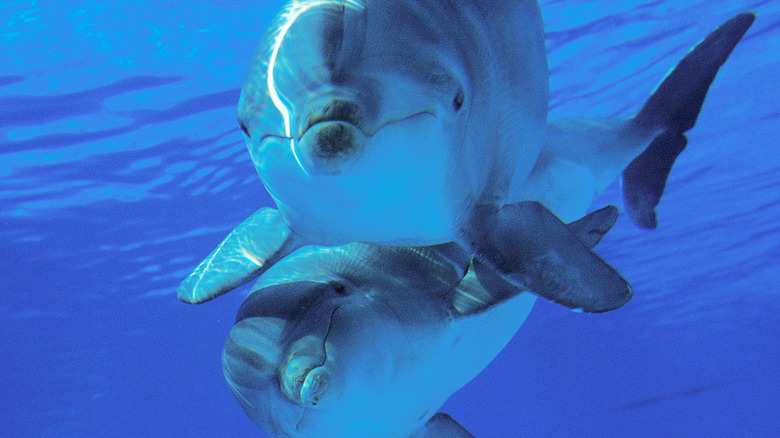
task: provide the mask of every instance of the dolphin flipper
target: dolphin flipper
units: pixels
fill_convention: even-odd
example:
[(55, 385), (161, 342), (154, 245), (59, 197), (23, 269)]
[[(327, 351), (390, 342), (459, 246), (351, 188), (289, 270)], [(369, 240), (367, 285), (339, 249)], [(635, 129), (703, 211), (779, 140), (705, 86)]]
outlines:
[(481, 261), (494, 268), (512, 283), (545, 298), (573, 309), (596, 313), (616, 309), (630, 300), (632, 292), (628, 282), (611, 266), (590, 249), (614, 222), (616, 210), (613, 206), (600, 210), (568, 226), (540, 203), (535, 201), (525, 201), (519, 203), (507, 205), (497, 211), (488, 207), (478, 209), (473, 222), (481, 224), (480, 231), (470, 239)]
[[(451, 296), (453, 307), (459, 314), (464, 315), (476, 314), (511, 298), (526, 290), (510, 282), (494, 269), (488, 266), (478, 258), (473, 258), (468, 275), (453, 289)], [(584, 217), (565, 226), (589, 249), (593, 249), (616, 222), (618, 217), (618, 208), (611, 205), (590, 213)]]
[(623, 198), (628, 214), (637, 225), (651, 229), (657, 226), (655, 208), (659, 202), (665, 188), (667, 178), (674, 162), (688, 142), (684, 132), (693, 127), (699, 115), (705, 97), (719, 69), (755, 20), (755, 14), (749, 12), (740, 14), (720, 26), (683, 58), (658, 87), (631, 123), (640, 128), (663, 130), (645, 151), (631, 162), (622, 175)]
[(432, 417), (421, 430), (409, 438), (476, 438), (458, 423), (448, 414), (439, 412)]
[(302, 245), (302, 241), (289, 229), (278, 210), (270, 208), (261, 208), (235, 228), (210, 255), (205, 258), (181, 284), (178, 290), (178, 299), (188, 303), (197, 304), (213, 299), (247, 283), (255, 278), (276, 262)]

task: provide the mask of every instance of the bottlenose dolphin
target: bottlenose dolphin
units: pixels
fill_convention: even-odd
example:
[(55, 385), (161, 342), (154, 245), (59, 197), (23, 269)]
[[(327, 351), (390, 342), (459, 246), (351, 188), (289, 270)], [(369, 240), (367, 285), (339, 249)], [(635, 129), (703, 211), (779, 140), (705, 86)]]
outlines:
[[(496, 271), (471, 258), (457, 243), (423, 247), (393, 247), (354, 243), (336, 247), (307, 246), (292, 253), (261, 275), (239, 311), (224, 347), (222, 361), (224, 374), (238, 402), (253, 421), (274, 436), (296, 438), (398, 438), (417, 437), (442, 438), (474, 437), (452, 418), (437, 411), (450, 396), (478, 374), (504, 348), (530, 312), (537, 297), (504, 280)], [(566, 226), (584, 245), (591, 249), (617, 220), (617, 208), (609, 206)]]
[[(574, 309), (597, 313), (617, 308), (630, 299), (632, 290), (618, 272), (580, 243), (563, 224), (583, 215), (600, 191), (621, 175), (627, 213), (642, 227), (655, 227), (655, 210), (673, 162), (687, 143), (684, 132), (693, 126), (715, 74), (755, 19), (752, 13), (741, 14), (721, 26), (687, 55), (659, 86), (636, 116), (626, 120), (563, 119), (547, 121), (548, 77), (542, 22), (538, 2), (529, 0), (292, 0), (281, 12), (258, 51), (245, 79), (237, 113), (255, 166), (279, 212), (261, 210), (244, 222), (182, 282), (178, 298), (191, 303), (207, 301), (251, 280), (285, 256), (305, 244), (336, 245), (355, 241), (397, 245), (429, 245), (454, 241), (518, 286)], [(230, 243), (241, 240), (253, 247), (251, 258)]]

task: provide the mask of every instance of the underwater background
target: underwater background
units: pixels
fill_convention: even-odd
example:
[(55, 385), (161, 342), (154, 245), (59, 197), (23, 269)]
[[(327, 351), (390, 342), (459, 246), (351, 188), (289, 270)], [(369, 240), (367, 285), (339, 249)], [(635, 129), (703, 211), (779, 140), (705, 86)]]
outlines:
[[(0, 437), (264, 437), (235, 402), (221, 374), (220, 352), (246, 288), (197, 307), (179, 302), (174, 294), (180, 281), (236, 225), (262, 205), (272, 205), (253, 168), (236, 122), (236, 105), (243, 76), (255, 48), (282, 1), (11, 1), (0, 3), (0, 397)], [(452, 397), (443, 409), (478, 437), (780, 437), (780, 1), (671, 0), (549, 1), (542, 2), (551, 72), (551, 117), (570, 115), (621, 117), (635, 113), (664, 75), (697, 42), (738, 11), (755, 10), (759, 17), (716, 78), (687, 148), (677, 161), (658, 213), (660, 226), (654, 231), (640, 230), (624, 214), (596, 250), (632, 283), (636, 295), (625, 307), (602, 315), (579, 314), (541, 300), (508, 347), (481, 375)], [(595, 205), (620, 204), (618, 184), (613, 184)]]

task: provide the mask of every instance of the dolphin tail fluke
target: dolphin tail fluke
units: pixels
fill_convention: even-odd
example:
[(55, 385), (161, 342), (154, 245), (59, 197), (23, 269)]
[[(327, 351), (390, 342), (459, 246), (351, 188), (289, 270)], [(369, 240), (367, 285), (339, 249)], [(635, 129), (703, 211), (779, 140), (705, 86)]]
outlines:
[(738, 43), (755, 20), (755, 13), (747, 12), (738, 15), (723, 24), (689, 52), (667, 76), (657, 88), (634, 119), (635, 123), (649, 127), (662, 127), (680, 132), (686, 131), (694, 126), (709, 88), (719, 69), (725, 62)]
[(261, 208), (232, 231), (209, 256), (205, 258), (181, 284), (177, 294), (179, 299), (188, 303), (196, 304), (211, 300), (247, 283), (258, 276), (277, 261), (301, 246), (300, 240), (291, 232), (278, 211), (271, 208)]
[(687, 54), (666, 77), (651, 96), (631, 123), (642, 129), (663, 130), (645, 151), (630, 163), (621, 176), (624, 201), (628, 214), (639, 226), (650, 229), (657, 227), (655, 209), (663, 193), (670, 170), (677, 157), (687, 144), (684, 132), (692, 128), (695, 124), (708, 91), (719, 69), (755, 20), (755, 13), (747, 12), (738, 15), (719, 27)]
[(432, 417), (420, 431), (409, 438), (476, 438), (448, 414), (439, 412)]

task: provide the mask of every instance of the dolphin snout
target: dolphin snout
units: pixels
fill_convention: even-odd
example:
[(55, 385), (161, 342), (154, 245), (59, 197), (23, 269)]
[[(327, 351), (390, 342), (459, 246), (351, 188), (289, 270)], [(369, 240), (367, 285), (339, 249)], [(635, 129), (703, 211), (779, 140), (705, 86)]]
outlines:
[(317, 109), (309, 113), (304, 126), (300, 133), (300, 137), (311, 127), (319, 123), (327, 121), (343, 121), (360, 127), (364, 122), (363, 117), (358, 104), (353, 101), (339, 98), (331, 100), (324, 104), (317, 106)]
[(310, 175), (333, 175), (341, 173), (350, 167), (362, 154), (365, 148), (368, 138), (356, 125), (345, 121), (326, 121), (314, 124), (305, 132), (296, 146), (296, 151), (301, 165)]

